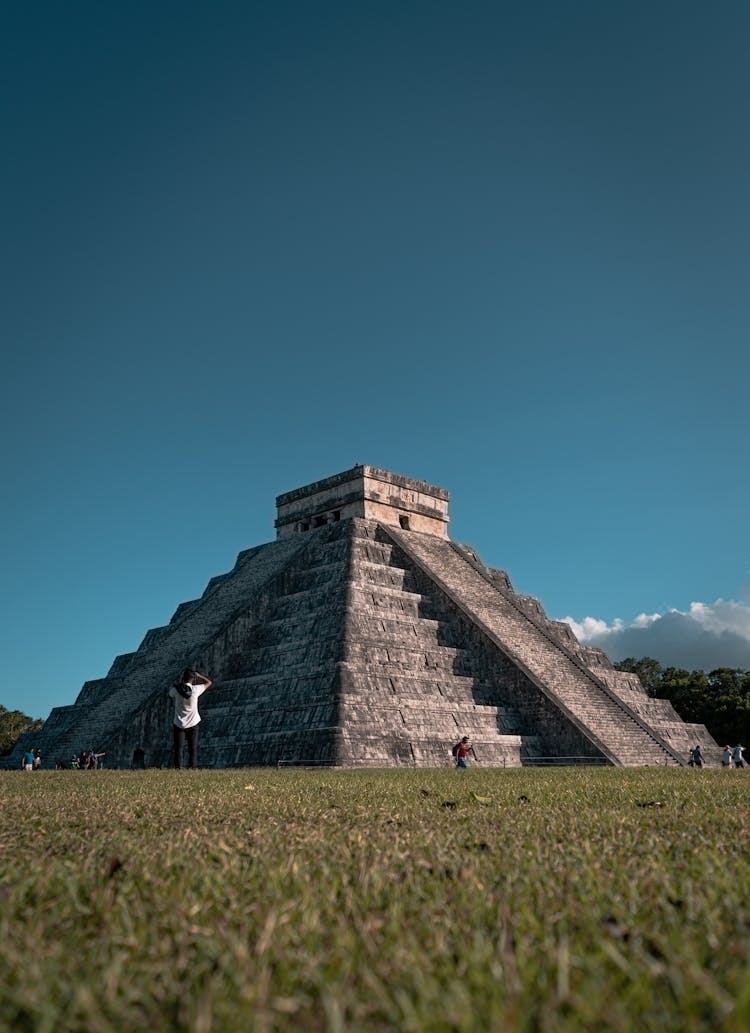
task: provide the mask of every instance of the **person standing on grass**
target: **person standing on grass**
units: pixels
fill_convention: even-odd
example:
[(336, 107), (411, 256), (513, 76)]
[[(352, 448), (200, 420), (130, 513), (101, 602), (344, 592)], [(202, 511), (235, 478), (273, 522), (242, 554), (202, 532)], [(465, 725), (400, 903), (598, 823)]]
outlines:
[(703, 756), (700, 744), (696, 744), (696, 746), (690, 751), (691, 763), (694, 767), (701, 768), (703, 767)]
[(744, 748), (739, 742), (732, 750), (732, 759), (733, 759), (735, 768), (745, 768), (745, 763), (743, 754)]
[(727, 745), (723, 748), (722, 755), (722, 767), (732, 767), (732, 751), (731, 746)]
[(42, 761), (39, 747), (33, 750), (33, 770), (36, 771), (41, 769)]
[(467, 767), (466, 759), (472, 747), (472, 744), (468, 736), (463, 736), (456, 748), (456, 769), (466, 769)]
[(33, 751), (29, 749), (23, 753), (22, 757), (21, 766), (22, 770), (27, 771), (32, 771), (33, 769), (34, 756)]
[(198, 698), (214, 684), (209, 677), (186, 667), (179, 678), (170, 689), (168, 695), (174, 702), (173, 733), (174, 755), (174, 766), (179, 770), (182, 766), (183, 744), (187, 739), (188, 753), (188, 767), (197, 768), (198, 742), (198, 726), (201, 720), (198, 710)]

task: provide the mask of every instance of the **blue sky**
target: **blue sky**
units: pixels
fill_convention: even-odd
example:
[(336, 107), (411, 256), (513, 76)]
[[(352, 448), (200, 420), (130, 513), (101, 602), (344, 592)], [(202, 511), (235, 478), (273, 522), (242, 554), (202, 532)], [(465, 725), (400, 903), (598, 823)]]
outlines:
[(2, 379), (3, 502), (1, 521), (3, 705), (39, 716), (74, 700), (84, 679), (104, 676), (115, 655), (136, 648), (147, 628), (166, 623), (179, 602), (200, 594), (209, 578), (230, 568), (239, 550), (272, 539), (275, 495), (361, 462), (433, 481), (452, 492), (452, 536), (509, 573), (515, 585), (607, 649), (689, 666), (750, 665), (747, 427), (750, 66), (746, 58), (750, 11), (741, 3), (395, 3), (73, 3), (17, 5), (0, 15), (3, 138)]

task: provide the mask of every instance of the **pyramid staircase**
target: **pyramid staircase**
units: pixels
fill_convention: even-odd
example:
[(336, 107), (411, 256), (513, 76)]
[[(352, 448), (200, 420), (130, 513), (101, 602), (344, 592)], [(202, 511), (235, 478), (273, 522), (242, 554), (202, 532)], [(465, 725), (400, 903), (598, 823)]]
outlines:
[(670, 745), (571, 652), (524, 609), (513, 592), (499, 583), (493, 583), (479, 564), (450, 542), (428, 536), (389, 529), (388, 534), (402, 550), (483, 633), (492, 642), (595, 744), (610, 762), (620, 765), (678, 765), (683, 760)]

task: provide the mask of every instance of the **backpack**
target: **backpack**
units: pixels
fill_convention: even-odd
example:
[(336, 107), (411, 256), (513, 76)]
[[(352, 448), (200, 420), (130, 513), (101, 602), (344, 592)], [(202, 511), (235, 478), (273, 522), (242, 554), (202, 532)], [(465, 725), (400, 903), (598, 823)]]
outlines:
[(455, 756), (456, 758), (460, 744), (460, 743), (455, 743), (457, 744), (454, 744), (451, 751), (454, 758)]

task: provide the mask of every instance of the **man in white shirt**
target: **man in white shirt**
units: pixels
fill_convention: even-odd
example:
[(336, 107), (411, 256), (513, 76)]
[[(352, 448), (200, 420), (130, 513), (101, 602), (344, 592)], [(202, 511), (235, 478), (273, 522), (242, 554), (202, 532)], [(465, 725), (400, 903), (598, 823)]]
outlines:
[(170, 689), (168, 695), (174, 702), (173, 732), (174, 738), (174, 766), (178, 769), (182, 767), (183, 744), (187, 738), (188, 752), (188, 766), (192, 768), (197, 767), (198, 726), (201, 720), (198, 710), (198, 698), (214, 684), (210, 678), (187, 667)]

